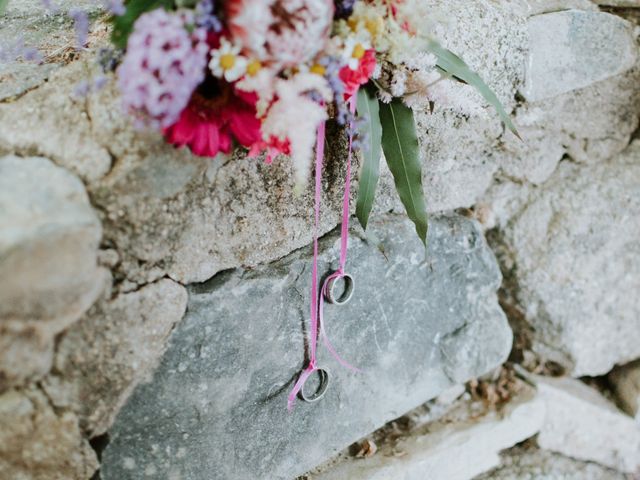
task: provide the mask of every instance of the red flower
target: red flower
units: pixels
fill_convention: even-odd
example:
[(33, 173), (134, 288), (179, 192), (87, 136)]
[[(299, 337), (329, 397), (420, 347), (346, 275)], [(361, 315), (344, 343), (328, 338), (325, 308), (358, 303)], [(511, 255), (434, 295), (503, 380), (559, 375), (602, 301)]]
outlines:
[(353, 70), (347, 66), (345, 66), (340, 70), (339, 75), (345, 87), (345, 99), (349, 98), (356, 93), (360, 86), (366, 84), (374, 73), (376, 66), (375, 50), (371, 49), (366, 51), (364, 55), (361, 59), (356, 70)]
[(231, 150), (234, 139), (240, 144), (246, 147), (250, 147), (261, 140), (260, 120), (256, 118), (256, 95), (233, 89), (231, 85), (208, 78), (205, 82), (193, 95), (189, 103), (180, 116), (177, 122), (163, 130), (163, 134), (168, 142), (178, 147), (188, 146), (193, 153), (200, 156), (213, 157), (221, 151), (228, 154)]

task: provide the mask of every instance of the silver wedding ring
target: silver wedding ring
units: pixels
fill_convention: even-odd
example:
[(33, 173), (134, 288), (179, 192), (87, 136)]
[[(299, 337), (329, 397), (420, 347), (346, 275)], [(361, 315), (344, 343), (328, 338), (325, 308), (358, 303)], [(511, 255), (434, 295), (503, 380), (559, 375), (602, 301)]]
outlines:
[[(329, 374), (327, 370), (321, 369), (317, 369), (313, 372), (318, 374), (319, 378), (319, 383), (314, 393), (309, 394), (305, 392), (306, 380), (298, 394), (299, 398), (304, 401), (309, 403), (318, 401), (324, 396), (327, 390), (329, 381)], [(310, 377), (306, 379), (308, 380)]]
[[(330, 279), (327, 284), (327, 287), (325, 292), (325, 296), (328, 302), (335, 305), (343, 305), (349, 302), (353, 295), (354, 291), (354, 280), (352, 276), (348, 274), (344, 274), (343, 276)], [(344, 282), (344, 289), (341, 295), (338, 298), (335, 291), (336, 285), (341, 278)]]

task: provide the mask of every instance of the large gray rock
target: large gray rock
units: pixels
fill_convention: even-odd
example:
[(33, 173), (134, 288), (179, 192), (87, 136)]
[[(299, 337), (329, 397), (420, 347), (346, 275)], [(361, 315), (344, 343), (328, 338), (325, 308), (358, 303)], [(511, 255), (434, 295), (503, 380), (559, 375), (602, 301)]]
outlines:
[(640, 225), (633, 213), (640, 209), (640, 141), (635, 141), (625, 152), (609, 162), (585, 167), (563, 161), (554, 176), (541, 188), (533, 190), (520, 211), (507, 225), (503, 233), (506, 249), (504, 261), (527, 319), (533, 327), (532, 348), (543, 357), (564, 365), (574, 376), (605, 374), (615, 365), (640, 357), (640, 298), (637, 294), (640, 289)]
[(100, 223), (90, 204), (84, 187), (78, 178), (44, 158), (0, 157), (0, 390), (46, 372), (51, 364), (54, 337), (79, 318), (90, 307), (104, 287), (108, 276), (97, 264), (97, 252), (101, 234)]
[[(191, 287), (187, 315), (174, 332), (167, 351), (151, 383), (139, 386), (121, 411), (109, 433), (111, 441), (103, 455), (102, 478), (123, 480), (140, 478), (223, 479), (227, 480), (253, 478), (289, 479), (310, 469), (347, 445), (454, 384), (480, 374), (503, 362), (510, 349), (512, 335), (494, 294), (501, 281), (497, 265), (475, 222), (457, 216), (432, 219), (427, 257), (409, 222), (400, 217), (388, 216), (373, 222), (373, 229), (384, 245), (384, 252), (352, 235), (348, 266), (358, 283), (355, 297), (347, 307), (325, 307), (325, 317), (333, 344), (348, 360), (366, 370), (360, 374), (341, 368), (320, 345), (320, 364), (331, 368), (331, 386), (325, 398), (315, 405), (298, 402), (292, 414), (286, 411), (286, 398), (296, 376), (304, 364), (303, 347), (307, 323), (310, 259), (307, 251), (296, 253), (275, 264), (249, 271), (232, 271), (215, 277), (207, 283)], [(333, 235), (323, 241), (322, 272), (337, 258), (339, 240)]]

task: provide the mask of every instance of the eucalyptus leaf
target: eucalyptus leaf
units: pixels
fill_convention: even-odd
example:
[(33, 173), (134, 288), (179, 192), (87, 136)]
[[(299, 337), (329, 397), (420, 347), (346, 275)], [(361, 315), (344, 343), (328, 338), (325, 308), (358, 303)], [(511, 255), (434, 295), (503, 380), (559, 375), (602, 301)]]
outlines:
[(362, 168), (360, 173), (359, 186), (356, 208), (356, 215), (362, 227), (366, 230), (368, 221), (372, 208), (379, 177), (379, 168), (381, 152), (382, 127), (380, 122), (379, 105), (377, 98), (365, 88), (361, 88), (358, 92), (357, 103), (357, 112), (362, 118), (366, 119), (366, 123), (363, 128), (365, 136), (368, 140), (366, 147), (362, 148), (363, 162)]
[(134, 23), (142, 14), (158, 8), (163, 8), (170, 11), (174, 6), (174, 0), (130, 0), (126, 2), (126, 10), (124, 14), (120, 16), (114, 16), (112, 20), (113, 26), (112, 41), (116, 47), (124, 49), (126, 46), (128, 38), (133, 30)]
[(394, 178), (397, 191), (410, 219), (413, 221), (420, 240), (426, 245), (428, 222), (423, 191), (421, 165), (419, 154), (419, 146), (413, 113), (400, 99), (394, 98), (390, 104), (380, 103), (380, 119), (382, 127), (382, 146), (388, 166)]
[(10, 0), (0, 0), (0, 14), (3, 14), (7, 7), (8, 5), (8, 1)]
[(437, 66), (447, 74), (474, 87), (485, 99), (489, 103), (494, 107), (506, 127), (519, 138), (521, 138), (509, 115), (505, 110), (502, 104), (490, 87), (482, 80), (480, 76), (476, 73), (458, 56), (438, 43), (436, 40), (429, 40), (428, 49), (438, 58)]

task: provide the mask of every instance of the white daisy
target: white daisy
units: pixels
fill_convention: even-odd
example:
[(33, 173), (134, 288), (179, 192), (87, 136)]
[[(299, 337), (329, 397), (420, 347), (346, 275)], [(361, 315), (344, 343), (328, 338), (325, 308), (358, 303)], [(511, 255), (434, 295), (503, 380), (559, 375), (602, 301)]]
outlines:
[(355, 70), (358, 68), (360, 61), (365, 54), (367, 50), (371, 48), (370, 41), (362, 36), (350, 36), (345, 40), (342, 52), (342, 56), (344, 63), (348, 65), (350, 69)]
[(209, 63), (209, 67), (215, 77), (224, 78), (227, 82), (233, 82), (239, 79), (246, 73), (248, 62), (247, 58), (240, 55), (240, 47), (232, 44), (226, 39), (222, 37), (219, 48), (211, 51), (211, 59)]

